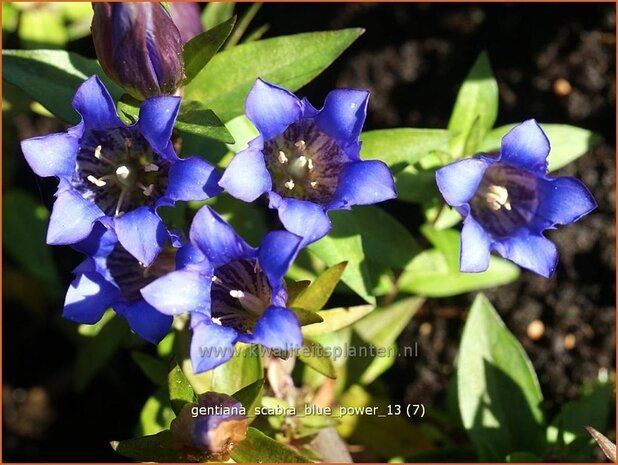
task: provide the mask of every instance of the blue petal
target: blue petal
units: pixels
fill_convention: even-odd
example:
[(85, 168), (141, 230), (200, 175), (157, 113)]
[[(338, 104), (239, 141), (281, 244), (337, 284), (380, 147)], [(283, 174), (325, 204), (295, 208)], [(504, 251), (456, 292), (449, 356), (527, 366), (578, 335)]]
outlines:
[(302, 238), (286, 231), (272, 231), (265, 236), (259, 248), (258, 255), (258, 260), (262, 269), (265, 273), (272, 288), (277, 290), (282, 284), (283, 278), (299, 251)]
[(337, 89), (329, 93), (326, 98), (323, 108), (316, 117), (316, 122), (323, 131), (341, 143), (350, 143), (355, 141), (360, 135), (366, 116), (369, 92), (365, 90), (349, 89)]
[(200, 248), (214, 268), (239, 259), (254, 255), (254, 250), (240, 237), (235, 232), (230, 225), (208, 206), (204, 206), (197, 213), (194, 218), (190, 231), (190, 237), (192, 242)]
[(184, 270), (169, 273), (157, 279), (148, 285), (141, 289), (141, 293), (146, 301), (160, 312), (167, 315), (177, 315), (194, 311), (209, 312), (210, 306), (210, 293), (212, 280), (208, 277), (194, 271)]
[(228, 327), (220, 326), (216, 324), (201, 323), (193, 327), (193, 332), (190, 350), (190, 354), (194, 373), (201, 373), (212, 369), (224, 363), (232, 357), (234, 352), (234, 345), (238, 335), (236, 331)]
[(460, 265), (460, 271), (465, 272), (481, 272), (486, 271), (489, 265), (491, 240), (488, 234), (472, 216), (468, 216), (465, 220), (463, 226), (461, 236)]
[(100, 130), (125, 126), (117, 115), (115, 104), (111, 96), (103, 84), (97, 76), (92, 76), (79, 87), (73, 99), (73, 106), (77, 112), (81, 115), (87, 128)]
[(160, 218), (152, 208), (144, 206), (124, 214), (114, 219), (114, 229), (119, 241), (124, 248), (139, 261), (146, 265), (150, 265), (155, 259), (162, 249), (168, 236), (167, 232), (163, 223)]
[(286, 230), (294, 234), (303, 238), (302, 246), (304, 246), (316, 241), (325, 236), (331, 230), (331, 222), (323, 207), (312, 202), (287, 198), (282, 198), (274, 193), (270, 193), (270, 206), (278, 209), (279, 218)]
[(501, 241), (494, 244), (494, 248), (499, 254), (515, 263), (544, 277), (549, 278), (553, 273), (557, 264), (558, 258), (558, 253), (554, 244), (548, 239), (540, 235), (534, 235), (522, 230), (519, 234)]
[(291, 351), (301, 347), (303, 340), (299, 321), (295, 314), (289, 309), (283, 307), (269, 306), (259, 319), (257, 323), (252, 336), (246, 336), (242, 338), (248, 342), (260, 344), (267, 348)]
[(21, 148), (28, 163), (34, 172), (41, 177), (58, 176), (69, 178), (74, 174), (76, 162), (76, 156), (79, 144), (78, 139), (72, 135), (67, 133), (59, 133), (46, 136), (27, 139), (21, 142)]
[(181, 269), (186, 267), (186, 266), (200, 263), (204, 261), (206, 257), (194, 244), (188, 243), (179, 248), (176, 255), (176, 265), (177, 269)]
[(369, 205), (395, 198), (397, 195), (392, 174), (386, 164), (378, 160), (372, 160), (368, 161), (361, 161), (349, 163), (345, 165), (339, 179), (337, 187), (332, 200), (327, 207), (327, 209), (335, 209), (348, 208), (353, 205)]
[(91, 233), (86, 238), (71, 246), (75, 249), (89, 256), (106, 256), (110, 254), (118, 241), (114, 232), (108, 229), (98, 221), (94, 226)]
[(524, 168), (544, 174), (547, 172), (547, 157), (550, 151), (550, 144), (548, 139), (538, 124), (534, 119), (530, 119), (515, 127), (502, 138), (501, 155), (500, 161), (506, 163)]
[(270, 191), (272, 187), (272, 182), (270, 174), (267, 169), (263, 155), (261, 151), (253, 147), (249, 147), (235, 155), (226, 169), (219, 183), (219, 185), (235, 197), (246, 202), (252, 202), (265, 192)]
[(298, 98), (293, 94), (283, 88), (257, 78), (246, 99), (246, 114), (249, 119), (256, 127), (265, 140), (268, 140), (279, 135), (292, 123), (298, 121), (301, 117), (301, 104)]
[(459, 206), (469, 201), (474, 195), (484, 175), (486, 170), (491, 164), (489, 160), (482, 158), (469, 158), (446, 165), (436, 171), (436, 182), (439, 190), (447, 203), (452, 206)]
[(576, 221), (596, 208), (596, 202), (587, 188), (582, 182), (577, 179), (570, 177), (561, 177), (557, 178), (538, 179), (538, 188), (539, 204), (536, 213), (535, 223), (539, 227), (539, 231), (545, 229), (549, 228), (557, 224), (564, 225), (572, 223)]
[(147, 99), (142, 105), (140, 109), (138, 122), (139, 130), (154, 149), (158, 152), (164, 152), (170, 143), (171, 136), (179, 109), (181, 99), (178, 97), (162, 96)]
[(73, 190), (68, 189), (60, 191), (54, 204), (47, 233), (47, 243), (53, 245), (66, 245), (76, 243), (84, 239), (89, 235), (93, 228), (93, 223), (98, 219), (104, 216), (103, 212), (94, 204), (86, 200)]
[(63, 318), (79, 323), (88, 324), (93, 324), (99, 321), (105, 311), (115, 300), (119, 298), (119, 292), (118, 288), (108, 282), (100, 275), (96, 273), (80, 274), (71, 284), (66, 295), (63, 312)]
[(221, 192), (221, 188), (217, 185), (220, 177), (215, 168), (208, 162), (198, 157), (190, 157), (190, 158), (179, 160), (172, 165), (170, 169), (167, 189), (165, 195), (173, 200), (194, 201), (205, 200), (215, 196)]
[(158, 344), (168, 332), (173, 321), (173, 317), (160, 313), (154, 308), (143, 300), (140, 300), (136, 302), (125, 306), (120, 311), (120, 307), (116, 308), (127, 320), (132, 330), (143, 339), (154, 344)]

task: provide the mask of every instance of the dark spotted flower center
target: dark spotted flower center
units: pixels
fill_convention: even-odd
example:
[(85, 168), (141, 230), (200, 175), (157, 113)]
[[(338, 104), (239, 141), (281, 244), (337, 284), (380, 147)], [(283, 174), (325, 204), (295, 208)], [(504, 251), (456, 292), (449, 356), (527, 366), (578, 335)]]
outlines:
[(256, 260), (240, 259), (221, 266), (215, 269), (211, 291), (211, 315), (215, 323), (230, 327), (242, 333), (248, 334), (252, 332), (258, 319), (270, 304), (272, 291), (266, 276)]
[(93, 200), (107, 216), (117, 216), (144, 205), (152, 205), (162, 196), (167, 186), (170, 162), (155, 154), (149, 144), (135, 128), (117, 128), (105, 131), (89, 131), (84, 137), (77, 156), (77, 171), (74, 180), (74, 185), (85, 198)]
[(320, 203), (325, 203), (331, 200), (337, 187), (339, 178), (343, 167), (349, 160), (334, 139), (323, 132), (311, 119), (305, 118), (291, 125), (280, 135), (266, 142), (264, 146), (264, 151), (267, 168), (271, 175), (274, 191), (283, 197), (288, 197)]
[(504, 237), (509, 235), (517, 229), (528, 224), (534, 216), (538, 207), (537, 186), (537, 180), (532, 174), (512, 166), (500, 163), (495, 163), (487, 169), (479, 186), (470, 204), (473, 215), (486, 230), (495, 237)]
[(109, 271), (116, 284), (117, 284), (123, 297), (129, 302), (134, 302), (142, 299), (140, 291), (141, 289), (156, 279), (175, 270), (175, 258), (176, 252), (172, 250), (165, 250), (159, 254), (153, 263), (149, 266), (145, 266), (137, 260), (118, 243), (112, 252), (106, 259), (106, 263)]

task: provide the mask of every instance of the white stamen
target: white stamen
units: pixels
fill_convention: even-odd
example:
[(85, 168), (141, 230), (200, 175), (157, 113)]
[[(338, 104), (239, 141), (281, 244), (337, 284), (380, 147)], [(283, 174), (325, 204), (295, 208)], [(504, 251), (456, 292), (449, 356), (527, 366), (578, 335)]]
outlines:
[(95, 148), (94, 156), (98, 159), (101, 159), (101, 155), (102, 147), (103, 146), (99, 145)]
[(284, 164), (288, 162), (288, 159), (283, 151), (279, 151), (278, 157), (278, 161), (282, 164)]
[(316, 188), (318, 183), (315, 181), (311, 181), (310, 184), (311, 187), (315, 189)]
[(293, 180), (291, 179), (285, 183), (284, 182), (284, 186), (290, 190), (293, 190), (295, 186), (295, 184)]
[(496, 211), (503, 207), (508, 211), (510, 211), (512, 207), (509, 201), (508, 190), (502, 186), (492, 185), (488, 187), (488, 191), (485, 197), (488, 204), (491, 209)]
[(218, 325), (221, 326), (222, 326), (222, 324), (221, 319), (216, 317), (212, 317), (211, 319), (213, 323)]
[(137, 186), (140, 187), (142, 190), (144, 195), (148, 197), (153, 194), (154, 188), (154, 184), (151, 184), (147, 187), (143, 186), (141, 183)]
[(303, 140), (299, 140), (294, 144), (300, 151), (304, 151), (306, 148), (306, 142)]
[(129, 177), (130, 173), (130, 171), (128, 167), (124, 165), (122, 165), (116, 169), (116, 174), (120, 179), (125, 180)]
[(126, 188), (122, 188), (119, 196), (115, 212), (115, 216), (119, 216), (125, 212), (121, 212), (121, 208), (127, 193), (130, 190), (125, 187)]
[(303, 167), (307, 165), (308, 159), (303, 155), (302, 155), (298, 158), (298, 162), (301, 167)]
[(239, 299), (240, 299), (246, 296), (242, 290), (230, 290), (229, 293), (231, 297)]
[(311, 171), (314, 169), (314, 165), (312, 159), (309, 159), (308, 162), (308, 170)]
[(212, 282), (218, 284), (218, 285), (222, 285), (223, 283), (221, 279), (216, 276), (212, 276), (211, 279)]
[(98, 187), (102, 187), (106, 185), (107, 184), (104, 180), (98, 179), (92, 175), (88, 175), (86, 179)]
[(150, 163), (144, 167), (144, 171), (147, 172), (156, 172), (160, 169), (159, 168), (156, 164), (152, 163)]

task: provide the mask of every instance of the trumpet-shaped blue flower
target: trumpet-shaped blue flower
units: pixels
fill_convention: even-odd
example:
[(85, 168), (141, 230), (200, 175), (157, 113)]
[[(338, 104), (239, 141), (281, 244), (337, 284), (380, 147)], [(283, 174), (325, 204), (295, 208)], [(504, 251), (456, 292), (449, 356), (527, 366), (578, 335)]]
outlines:
[(303, 343), (299, 322), (294, 313), (286, 307), (287, 292), (283, 276), (298, 253), (301, 238), (286, 231), (274, 231), (267, 234), (257, 250), (250, 246), (214, 211), (205, 205), (195, 216), (190, 231), (190, 245), (183, 248), (180, 261), (184, 266), (180, 269), (162, 277), (142, 289), (142, 294), (146, 301), (166, 315), (190, 313), (193, 333), (190, 352), (194, 371), (198, 373), (214, 368), (232, 357), (235, 342), (258, 344), (268, 348), (288, 351), (299, 347)]
[(503, 137), (500, 153), (496, 156), (480, 155), (452, 163), (438, 170), (436, 174), (437, 185), (447, 203), (455, 208), (464, 218), (461, 240), (460, 270), (466, 272), (482, 272), (488, 268), (490, 252), (494, 250), (504, 257), (527, 269), (546, 277), (551, 277), (557, 263), (558, 253), (554, 244), (542, 234), (545, 230), (572, 223), (596, 208), (596, 203), (587, 188), (579, 180), (569, 177), (552, 178), (547, 176), (547, 157), (550, 151), (550, 143), (539, 125), (531, 119), (515, 127)]
[(75, 245), (75, 248), (87, 254), (88, 258), (74, 270), (75, 277), (66, 295), (63, 313), (63, 318), (82, 324), (93, 324), (100, 320), (106, 309), (110, 307), (127, 320), (132, 330), (145, 340), (156, 344), (167, 334), (173, 318), (162, 314), (145, 302), (140, 293), (140, 289), (157, 278), (176, 269), (175, 260), (176, 252), (167, 250), (158, 255), (150, 266), (143, 265), (123, 248), (112, 231), (106, 229), (101, 224), (97, 224), (88, 238)]
[(354, 205), (367, 205), (394, 198), (396, 194), (392, 174), (386, 165), (379, 160), (361, 161), (359, 154), (361, 144), (358, 139), (365, 119), (369, 93), (363, 90), (345, 89), (334, 90), (327, 95), (323, 108), (318, 111), (305, 99), (301, 100), (287, 90), (258, 79), (249, 93), (246, 102), (246, 114), (261, 134), (249, 143), (248, 148), (236, 154), (221, 178), (220, 185), (233, 196), (247, 202), (252, 202), (264, 193), (268, 194), (270, 207), (278, 210), (280, 220), (287, 230), (304, 238), (304, 245), (315, 241), (327, 234), (331, 226), (327, 211), (338, 209), (349, 209)]
[(123, 247), (142, 263), (150, 265), (162, 248), (169, 235), (155, 209), (160, 206), (171, 206), (178, 200), (204, 200), (220, 192), (217, 182), (220, 176), (209, 163), (197, 157), (178, 159), (170, 140), (180, 101), (178, 97), (154, 97), (144, 102), (140, 110), (138, 123), (127, 126), (118, 118), (113, 100), (99, 79), (92, 76), (79, 87), (72, 104), (82, 118), (81, 123), (65, 132), (23, 140), (21, 146), (25, 157), (34, 172), (40, 176), (56, 176), (60, 180), (47, 234), (47, 244), (74, 244), (88, 237), (97, 220), (114, 231)]

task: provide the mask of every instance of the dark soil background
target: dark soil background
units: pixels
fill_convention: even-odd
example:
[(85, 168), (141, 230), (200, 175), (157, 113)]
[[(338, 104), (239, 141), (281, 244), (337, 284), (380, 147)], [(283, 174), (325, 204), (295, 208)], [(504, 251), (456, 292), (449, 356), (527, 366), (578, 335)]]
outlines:
[[(328, 70), (301, 91), (317, 106), (332, 87), (358, 87), (372, 90), (366, 130), (401, 126), (445, 128), (459, 85), (480, 51), (487, 50), (499, 84), (500, 108), (497, 126), (534, 117), (540, 122), (578, 125), (603, 135), (604, 141), (584, 157), (556, 174), (579, 176), (593, 192), (599, 208), (577, 224), (549, 233), (562, 254), (556, 275), (549, 280), (524, 272), (519, 282), (486, 292), (508, 326), (523, 344), (538, 373), (550, 418), (565, 401), (575, 398), (581, 385), (607, 371), (612, 375), (615, 365), (615, 10), (614, 4), (300, 4), (264, 4), (252, 25), (271, 24), (267, 36), (358, 26), (368, 31)], [(3, 305), (3, 460), (8, 461), (123, 461), (108, 447), (108, 440), (131, 437), (142, 403), (154, 390), (125, 352), (115, 358), (108, 370), (80, 394), (71, 389), (72, 362), (75, 356), (73, 343), (66, 337), (66, 323), (59, 321), (61, 299), (34, 292), (45, 310), (34, 317), (7, 296)], [(433, 300), (418, 313), (400, 339), (402, 345), (420, 344), (420, 358), (399, 360), (384, 376), (395, 401), (444, 406), (465, 314), (473, 295)], [(54, 184), (38, 183), (25, 166), (17, 167), (20, 183), (43, 197), (48, 205)], [(65, 247), (53, 250), (66, 283), (70, 282), (70, 270), (80, 259)], [(412, 228), (418, 227), (414, 205), (393, 202), (386, 207)], [(50, 130), (23, 116), (11, 129), (21, 138)], [(88, 40), (72, 43), (70, 48), (89, 56), (95, 56)], [(545, 331), (534, 333), (536, 321), (542, 321)]]

